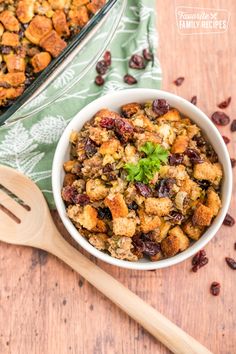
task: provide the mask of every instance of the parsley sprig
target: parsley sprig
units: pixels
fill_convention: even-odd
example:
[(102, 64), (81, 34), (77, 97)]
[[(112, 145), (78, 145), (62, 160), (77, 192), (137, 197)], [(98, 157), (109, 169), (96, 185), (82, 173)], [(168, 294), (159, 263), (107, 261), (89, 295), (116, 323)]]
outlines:
[(146, 153), (146, 157), (140, 159), (137, 164), (130, 163), (124, 164), (124, 168), (127, 172), (127, 181), (138, 181), (147, 184), (152, 180), (156, 172), (160, 170), (161, 164), (166, 164), (169, 152), (160, 145), (150, 142), (146, 142), (138, 151)]

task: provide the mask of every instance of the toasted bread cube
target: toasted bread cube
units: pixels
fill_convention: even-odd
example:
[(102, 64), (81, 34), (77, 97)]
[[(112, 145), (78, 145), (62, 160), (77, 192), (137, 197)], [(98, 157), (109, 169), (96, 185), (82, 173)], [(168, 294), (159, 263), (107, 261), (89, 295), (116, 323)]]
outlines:
[(43, 70), (48, 66), (51, 61), (51, 57), (49, 53), (47, 52), (41, 52), (33, 56), (32, 60), (31, 58), (31, 63), (34, 69), (34, 72), (37, 73)]
[(19, 56), (20, 55), (12, 54), (8, 54), (10, 55), (5, 55), (4, 57), (7, 67), (7, 69), (9, 73), (20, 72), (24, 72), (25, 70), (25, 59)]
[(0, 23), (1, 21), (7, 31), (19, 32), (20, 28), (20, 26), (19, 22), (15, 16), (14, 15), (12, 11), (6, 10), (0, 13)]
[(41, 39), (45, 37), (46, 35), (52, 31), (52, 23), (51, 19), (47, 18), (46, 16), (36, 15), (32, 20), (26, 30), (25, 33), (26, 38), (33, 43), (38, 45), (38, 44), (42, 45), (40, 43)]
[(172, 146), (171, 151), (173, 153), (184, 153), (188, 146), (189, 140), (189, 139), (187, 135), (178, 135), (175, 140)]
[(144, 233), (146, 233), (153, 230), (157, 228), (161, 225), (161, 221), (158, 215), (150, 215), (146, 214), (144, 210), (139, 210), (138, 214), (139, 214), (140, 221), (140, 225), (141, 229)]
[(121, 118), (119, 114), (117, 112), (109, 110), (105, 108), (104, 108), (100, 110), (95, 114), (96, 119), (97, 118), (111, 118), (115, 119), (117, 118)]
[(102, 220), (98, 219), (95, 228), (92, 229), (93, 232), (101, 232), (103, 233), (107, 231), (107, 228), (105, 222)]
[(64, 177), (63, 184), (64, 187), (69, 186), (73, 185), (72, 184), (76, 179), (76, 175), (75, 175), (71, 173), (66, 173)]
[(222, 178), (223, 173), (222, 171), (222, 167), (220, 163), (215, 163), (213, 164), (209, 162), (205, 162), (200, 164), (195, 164), (193, 174), (194, 178), (201, 180), (207, 180), (209, 181), (216, 186), (218, 186)]
[(213, 216), (216, 216), (218, 213), (221, 207), (221, 201), (219, 195), (217, 194), (213, 188), (209, 188), (207, 192), (207, 195), (206, 206), (210, 208), (213, 214)]
[(99, 149), (99, 153), (103, 155), (109, 154), (110, 155), (116, 154), (115, 153), (120, 147), (121, 145), (118, 139), (113, 138), (107, 141), (102, 143), (101, 147)]
[(186, 179), (187, 177), (188, 179), (188, 173), (187, 175), (186, 169), (184, 165), (173, 166), (169, 166), (166, 165), (162, 166), (161, 167), (159, 173), (160, 178), (176, 178), (176, 179), (181, 181)]
[(182, 192), (186, 192), (189, 198), (194, 201), (200, 197), (201, 195), (201, 189), (198, 184), (188, 177), (181, 183), (180, 191)]
[(195, 241), (199, 239), (204, 231), (204, 227), (202, 226), (197, 226), (193, 225), (193, 224), (191, 220), (189, 220), (184, 224), (183, 224), (182, 228), (185, 233), (192, 239), (195, 240)]
[(53, 30), (45, 36), (40, 40), (40, 46), (50, 53), (53, 57), (56, 57), (66, 48), (67, 44), (65, 41), (60, 38), (56, 31)]
[[(24, 91), (24, 87), (8, 88), (4, 88), (0, 87), (0, 98), (1, 100), (10, 99), (15, 99), (15, 98), (20, 96), (23, 92)], [(0, 80), (1, 82), (1, 78)]]
[(171, 223), (167, 221), (162, 221), (161, 225), (160, 226), (160, 234), (158, 240), (158, 242), (161, 242), (167, 235), (171, 227)]
[(138, 149), (142, 147), (146, 142), (151, 142), (155, 144), (161, 144), (162, 140), (162, 139), (159, 134), (158, 134), (154, 132), (150, 132), (146, 131), (145, 133), (137, 134), (135, 134), (135, 138), (137, 139), (136, 144), (136, 145), (138, 148)]
[(171, 257), (175, 255), (180, 251), (182, 251), (188, 248), (190, 243), (190, 242), (187, 236), (183, 233), (182, 229), (178, 226), (175, 227), (169, 231), (169, 235), (165, 238), (163, 239), (161, 243), (161, 247), (163, 254), (167, 257)]
[(16, 14), (21, 23), (26, 23), (30, 22), (34, 15), (34, 6), (35, 0), (20, 0), (18, 3), (16, 11)]
[(123, 237), (114, 236), (108, 239), (109, 246), (108, 251), (110, 252), (111, 256), (120, 259), (126, 259), (130, 261), (137, 261), (138, 257), (132, 252), (134, 247), (133, 246), (131, 237), (127, 237), (123, 236)]
[(128, 208), (126, 204), (122, 194), (118, 193), (114, 194), (112, 194), (108, 195), (104, 201), (105, 205), (110, 209), (113, 219), (121, 217), (126, 217), (128, 214)]
[(180, 121), (181, 119), (181, 117), (179, 111), (175, 109), (172, 109), (170, 110), (165, 114), (159, 118), (158, 117), (158, 121), (159, 119), (172, 122)]
[(84, 27), (87, 23), (89, 20), (89, 16), (88, 11), (85, 5), (75, 9), (70, 10), (69, 12), (70, 24), (71, 26), (75, 26)]
[(76, 163), (76, 160), (68, 160), (70, 161), (66, 161), (63, 165), (63, 169), (64, 167), (65, 172), (71, 172), (73, 168), (75, 163)]
[(2, 36), (1, 45), (3, 45), (13, 47), (19, 46), (20, 42), (19, 41), (19, 35), (15, 33), (9, 32), (4, 32)]
[[(97, 218), (97, 213), (96, 209), (89, 205), (86, 205), (83, 209), (81, 213), (78, 213), (77, 218), (77, 220), (73, 219), (73, 220), (77, 222), (83, 227), (88, 230), (92, 230), (96, 227), (98, 219)], [(70, 215), (69, 216), (70, 218)]]
[(59, 36), (67, 37), (70, 35), (70, 31), (66, 20), (66, 16), (64, 11), (62, 10), (56, 10), (52, 18), (53, 25), (55, 29)]
[(113, 231), (115, 235), (130, 237), (131, 237), (135, 234), (136, 226), (136, 220), (131, 218), (125, 217), (121, 217), (117, 218), (114, 218), (113, 221)]
[(141, 105), (139, 103), (133, 102), (135, 103), (129, 103), (122, 106), (121, 107), (121, 112), (124, 117), (129, 118), (135, 114), (141, 109)]
[(132, 118), (132, 122), (135, 127), (141, 128), (145, 128), (146, 131), (153, 132), (155, 129), (156, 128), (152, 123), (149, 118), (142, 114), (139, 114)]
[(10, 86), (15, 87), (19, 86), (23, 84), (25, 80), (25, 74), (22, 72), (16, 72), (18, 73), (14, 73), (0, 74), (0, 82), (2, 82), (8, 84)]
[(172, 206), (172, 202), (169, 198), (165, 197), (161, 198), (147, 198), (145, 201), (145, 209), (146, 213), (151, 214), (162, 216), (168, 215), (170, 211)]
[(66, 6), (68, 2), (68, 0), (48, 0), (48, 1), (51, 6), (53, 10), (64, 9)]
[(91, 0), (73, 0), (72, 6), (75, 7), (80, 7), (80, 6), (88, 4), (90, 1)]
[(86, 192), (89, 197), (92, 200), (90, 201), (95, 201), (103, 199), (107, 196), (109, 192), (108, 188), (106, 188), (105, 184), (99, 179), (89, 179), (86, 184)]
[(96, 248), (99, 250), (103, 250), (107, 249), (108, 245), (107, 240), (108, 240), (108, 236), (104, 233), (98, 233), (94, 234), (90, 234), (89, 239), (89, 243), (90, 243)]
[(203, 226), (209, 226), (211, 223), (213, 215), (213, 211), (208, 207), (202, 204), (198, 204), (198, 205), (195, 210), (193, 216), (192, 221), (194, 225)]
[(106, 1), (104, 0), (92, 0), (87, 6), (88, 10), (92, 13), (94, 14), (105, 5)]

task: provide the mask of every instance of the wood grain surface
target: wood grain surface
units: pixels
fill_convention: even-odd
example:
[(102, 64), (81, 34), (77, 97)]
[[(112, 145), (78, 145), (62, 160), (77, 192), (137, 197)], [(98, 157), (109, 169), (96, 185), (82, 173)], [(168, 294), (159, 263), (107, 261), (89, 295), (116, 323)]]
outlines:
[[(74, 272), (54, 257), (44, 252), (27, 248), (12, 246), (0, 243), (0, 354), (7, 354), (134, 354), (165, 354), (170, 353), (126, 315)], [(217, 108), (217, 103), (232, 95), (232, 103), (225, 111), (232, 119), (236, 117), (236, 95), (235, 91), (236, 81), (236, 0), (191, 1), (185, 0), (157, 0), (159, 43), (159, 56), (163, 71), (163, 89), (176, 93), (188, 99), (197, 94), (199, 107), (210, 116)], [(206, 346), (215, 354), (236, 354), (236, 273), (226, 265), (224, 258), (228, 256), (236, 258), (236, 251), (233, 246), (236, 241), (236, 226), (232, 228), (222, 226), (220, 231), (205, 249), (209, 258), (209, 265), (192, 274), (190, 260), (168, 269), (153, 271), (136, 271), (119, 269), (91, 258), (96, 263)], [(183, 35), (177, 32), (174, 8), (178, 5), (205, 7), (228, 10), (231, 16), (228, 30), (223, 34)], [(227, 126), (219, 130), (231, 139), (228, 149), (232, 157), (236, 157), (236, 133), (230, 133), (230, 128)], [(209, 291), (211, 281), (218, 281), (222, 284), (220, 296), (214, 298)], [(236, 216), (235, 184), (230, 211), (231, 215)], [(177, 87), (171, 82), (179, 76), (185, 76), (183, 86)], [(64, 229), (54, 211), (54, 218), (57, 222), (60, 230)], [(69, 237), (64, 230), (65, 237)]]

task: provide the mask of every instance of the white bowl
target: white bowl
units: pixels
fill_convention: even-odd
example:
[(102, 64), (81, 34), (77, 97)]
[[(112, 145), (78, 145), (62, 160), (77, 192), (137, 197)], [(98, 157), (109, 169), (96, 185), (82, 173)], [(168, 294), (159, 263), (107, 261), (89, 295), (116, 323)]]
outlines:
[[(56, 206), (63, 223), (70, 234), (79, 244), (83, 248), (94, 256), (108, 263), (125, 268), (145, 270), (158, 269), (173, 265), (185, 260), (192, 256), (206, 245), (214, 236), (222, 224), (228, 209), (232, 192), (232, 170), (229, 155), (225, 144), (220, 134), (217, 129), (208, 117), (198, 108), (186, 100), (174, 94), (159, 90), (149, 89), (129, 89), (112, 93), (97, 99), (86, 106), (73, 118), (64, 131), (57, 146), (53, 162), (52, 173), (52, 181), (53, 193)], [(199, 126), (207, 137), (215, 150), (223, 167), (224, 175), (221, 192), (222, 194), (222, 208), (210, 227), (206, 231), (198, 241), (194, 243), (186, 250), (173, 257), (154, 262), (144, 259), (134, 262), (116, 259), (98, 250), (94, 247), (81, 235), (67, 216), (64, 203), (61, 196), (61, 190), (63, 183), (64, 174), (62, 164), (69, 159), (69, 137), (72, 130), (80, 130), (86, 121), (90, 120), (97, 111), (105, 107), (112, 110), (119, 110), (121, 105), (131, 102), (138, 102), (143, 103), (157, 98), (163, 98), (167, 100), (170, 105), (176, 108), (182, 113), (187, 116)]]

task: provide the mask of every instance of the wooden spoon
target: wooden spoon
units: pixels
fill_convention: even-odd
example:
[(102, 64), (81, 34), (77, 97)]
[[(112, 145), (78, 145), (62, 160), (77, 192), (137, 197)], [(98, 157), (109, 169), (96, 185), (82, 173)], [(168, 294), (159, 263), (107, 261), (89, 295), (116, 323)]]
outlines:
[(131, 317), (139, 323), (150, 333), (167, 347), (174, 353), (183, 354), (209, 354), (210, 351), (154, 309), (112, 277), (90, 261), (67, 242), (63, 238), (56, 228), (51, 217), (47, 204), (41, 192), (35, 184), (29, 179), (15, 170), (4, 166), (0, 166), (0, 240), (8, 243), (20, 245), (36, 247), (47, 251), (58, 257), (80, 274), (117, 305)]

